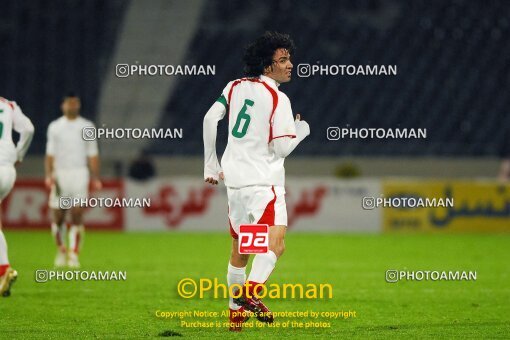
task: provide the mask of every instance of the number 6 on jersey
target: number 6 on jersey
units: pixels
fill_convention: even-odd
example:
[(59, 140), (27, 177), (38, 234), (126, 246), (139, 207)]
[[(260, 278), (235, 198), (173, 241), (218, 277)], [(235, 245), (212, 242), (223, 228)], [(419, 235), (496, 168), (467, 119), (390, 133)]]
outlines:
[[(250, 115), (246, 113), (247, 109), (247, 106), (253, 107), (254, 103), (253, 101), (249, 99), (245, 99), (244, 105), (238, 114), (236, 122), (232, 130), (232, 135), (237, 138), (241, 138), (245, 136), (247, 132), (248, 127), (250, 123), (251, 119)], [(240, 129), (241, 126), (241, 131)]]

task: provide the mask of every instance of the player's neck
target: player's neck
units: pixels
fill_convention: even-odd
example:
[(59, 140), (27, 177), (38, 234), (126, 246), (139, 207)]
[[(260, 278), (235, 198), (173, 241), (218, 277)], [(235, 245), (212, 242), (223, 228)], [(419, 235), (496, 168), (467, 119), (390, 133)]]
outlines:
[(278, 88), (280, 85), (280, 83), (275, 79), (269, 75), (264, 75), (263, 73), (262, 77), (264, 77), (270, 79), (270, 81), (272, 81)]
[(79, 116), (79, 114), (64, 114), (64, 117), (69, 120), (74, 120), (78, 118)]

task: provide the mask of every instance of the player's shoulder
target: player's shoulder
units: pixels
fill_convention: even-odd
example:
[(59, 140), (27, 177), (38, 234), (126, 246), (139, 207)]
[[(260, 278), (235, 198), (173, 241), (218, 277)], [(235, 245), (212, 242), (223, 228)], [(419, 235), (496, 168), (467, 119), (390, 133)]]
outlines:
[(279, 102), (280, 100), (289, 101), (288, 97), (284, 93), (279, 90), (279, 86), (276, 82), (276, 81), (270, 78), (265, 76), (261, 76), (260, 78), (257, 78), (258, 82), (264, 85), (265, 89), (269, 91), (273, 96), (277, 95)]
[(80, 116), (76, 119), (78, 119), (81, 125), (86, 126), (94, 126), (94, 123), (90, 120), (86, 118), (82, 117), (84, 116)]
[(15, 101), (11, 101), (5, 98), (0, 96), (0, 103), (5, 105), (9, 107), (13, 110), (14, 110), (17, 105)]
[(233, 90), (234, 88), (238, 88), (241, 86), (238, 86), (249, 79), (247, 78), (237, 78), (239, 79), (230, 80), (224, 88), (222, 92), (222, 96), (226, 98), (224, 99), (227, 99)]
[(241, 77), (243, 78), (239, 78), (229, 81), (226, 87), (227, 88), (232, 88), (230, 87), (236, 86), (240, 84), (245, 84), (262, 83), (258, 77)]
[(64, 124), (65, 122), (65, 117), (63, 116), (60, 117), (50, 122), (49, 126), (48, 124), (48, 129), (54, 129), (58, 128)]
[(225, 90), (229, 90), (246, 80), (248, 79), (246, 78), (239, 78), (237, 79), (236, 79), (229, 81), (225, 87)]
[(241, 77), (243, 78), (239, 78), (229, 81), (228, 84), (241, 83), (239, 82), (247, 81), (251, 78), (247, 77)]
[(232, 80), (228, 82), (224, 88), (223, 92), (226, 93), (228, 93), (232, 87), (232, 86), (237, 79), (236, 80)]
[(276, 91), (278, 99), (277, 106), (278, 109), (280, 110), (285, 109), (289, 109), (291, 106), (290, 100), (289, 98), (284, 92), (280, 91)]
[(290, 103), (290, 99), (289, 98), (285, 93), (281, 91), (277, 91), (277, 92), (279, 99), (280, 100)]

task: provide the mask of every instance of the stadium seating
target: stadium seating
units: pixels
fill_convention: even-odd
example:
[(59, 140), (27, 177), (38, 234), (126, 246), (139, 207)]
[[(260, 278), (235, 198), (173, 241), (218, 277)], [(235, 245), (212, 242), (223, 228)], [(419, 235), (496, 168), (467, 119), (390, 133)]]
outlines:
[[(508, 86), (510, 70), (510, 48), (505, 38), (510, 36), (510, 19), (501, 13), (508, 13), (508, 4), (502, 0), (491, 1), (491, 6), (467, 0), (443, 1), (328, 0), (318, 7), (314, 1), (299, 1), (299, 7), (287, 1), (206, 1), (200, 23), (183, 64), (216, 65), (216, 76), (183, 76), (169, 95), (165, 110), (159, 123), (161, 127), (183, 127), (185, 139), (171, 143), (161, 140), (153, 142), (148, 149), (154, 155), (201, 155), (202, 118), (228, 81), (242, 76), (242, 49), (254, 38), (266, 30), (278, 30), (290, 33), (298, 47), (294, 56), (294, 65), (302, 63), (328, 65), (343, 64), (398, 65), (398, 76), (318, 76), (300, 78), (295, 74), (292, 82), (281, 87), (291, 99), (293, 109), (311, 123), (312, 135), (295, 152), (301, 155), (336, 155), (495, 156), (505, 141), (504, 127), (510, 126)], [(0, 24), (0, 40), (2, 48), (0, 95), (19, 101), (38, 126), (45, 126), (60, 114), (58, 107), (61, 95), (72, 88), (83, 96), (85, 116), (94, 119), (101, 85), (127, 1), (74, 0), (56, 5), (25, 1), (5, 1), (2, 9), (4, 19)], [(348, 127), (427, 128), (427, 139), (411, 140), (369, 140), (353, 139), (334, 142), (327, 142), (326, 131), (329, 126)], [(30, 153), (40, 154), (44, 152), (45, 131), (38, 130)], [(221, 122), (218, 146), (225, 147), (226, 124)]]
[[(185, 129), (186, 139), (180, 143), (155, 142), (150, 151), (160, 154), (188, 154), (201, 152), (201, 118), (229, 80), (242, 76), (242, 49), (252, 39), (267, 29), (278, 30), (290, 33), (298, 46), (293, 64), (395, 64), (398, 68), (398, 76), (314, 76), (306, 79), (295, 76), (291, 83), (281, 87), (290, 97), (295, 112), (300, 112), (313, 128), (310, 139), (295, 151), (302, 155), (407, 155), (480, 156), (497, 155), (504, 140), (503, 127), (510, 126), (510, 115), (505, 113), (510, 104), (510, 98), (506, 93), (510, 71), (510, 50), (503, 37), (509, 36), (510, 20), (500, 14), (509, 10), (504, 1), (493, 1), (491, 6), (466, 0), (452, 1), (407, 1), (353, 0), (349, 1), (329, 1), (330, 6), (318, 6), (312, 1), (300, 1), (298, 6), (293, 6), (290, 1), (259, 1), (255, 3), (231, 1), (211, 1), (206, 5), (200, 27), (190, 47), (187, 63), (216, 65), (216, 77), (184, 77), (175, 91), (170, 94), (161, 126), (172, 126), (177, 123)], [(326, 131), (329, 126), (346, 127), (347, 123), (352, 127), (389, 127), (427, 128), (427, 139), (402, 141), (354, 139), (327, 143)], [(226, 128), (224, 123), (220, 128), (219, 148), (225, 146)], [(252, 21), (240, 21), (241, 13), (251, 13)]]
[[(117, 30), (127, 3), (125, 0), (72, 0), (55, 2), (37, 1), (2, 1), (2, 20), (0, 24), (0, 42), (1, 50), (0, 75), (0, 95), (19, 102), (23, 110), (32, 120), (35, 126), (46, 126), (54, 119), (61, 115), (59, 107), (61, 99), (67, 92), (74, 91), (82, 97), (83, 107), (83, 115), (94, 121), (102, 78), (107, 69), (110, 56), (114, 47)], [(37, 128), (30, 154), (41, 154), (45, 151), (46, 130)]]

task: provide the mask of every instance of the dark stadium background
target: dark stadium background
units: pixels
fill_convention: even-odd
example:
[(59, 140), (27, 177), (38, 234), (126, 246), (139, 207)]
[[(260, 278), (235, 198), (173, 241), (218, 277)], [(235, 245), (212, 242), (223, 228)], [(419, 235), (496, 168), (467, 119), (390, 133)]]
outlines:
[[(0, 329), (13, 338), (50, 337), (152, 337), (176, 332), (191, 337), (227, 336), (224, 329), (207, 330), (182, 328), (176, 320), (155, 319), (154, 310), (223, 309), (224, 300), (185, 300), (176, 295), (175, 286), (182, 277), (224, 277), (230, 244), (226, 214), (226, 190), (222, 184), (214, 189), (203, 184), (202, 122), (204, 115), (229, 81), (243, 76), (243, 48), (266, 31), (288, 32), (295, 44), (293, 81), (280, 87), (291, 100), (293, 110), (310, 123), (311, 135), (286, 159), (287, 199), (290, 221), (286, 253), (271, 279), (275, 282), (333, 282), (336, 292), (332, 301), (271, 301), (276, 310), (332, 309), (358, 310), (359, 319), (333, 321), (331, 329), (285, 330), (247, 329), (246, 338), (372, 337), (445, 337), (506, 338), (508, 333), (508, 249), (510, 225), (510, 95), (510, 2), (502, 0), (477, 1), (463, 0), (332, 0), (316, 1), (264, 0), (260, 1), (168, 0), (0, 0), (0, 96), (16, 101), (35, 125), (35, 136), (25, 161), (17, 168), (18, 180), (10, 196), (2, 202), (2, 215), (12, 264), (21, 274), (1, 315)], [(104, 189), (92, 195), (106, 196), (151, 197), (155, 205), (149, 209), (89, 209), (86, 216), (87, 237), (81, 257), (83, 269), (128, 270), (128, 279), (125, 283), (53, 282), (39, 285), (32, 280), (34, 270), (52, 267), (55, 248), (51, 238), (43, 177), (47, 125), (60, 116), (60, 99), (71, 91), (82, 97), (82, 115), (103, 128), (177, 128), (183, 130), (183, 139), (125, 140), (99, 140)], [(327, 140), (327, 127), (428, 129), (426, 139), (355, 139)], [(215, 65), (215, 75), (116, 77), (117, 64), (174, 65)], [(454, 209), (362, 209), (362, 197), (445, 197), (455, 197)], [(477, 282), (384, 282), (385, 270), (477, 270)], [(396, 76), (297, 75), (297, 65), (397, 65)], [(228, 131), (225, 118), (218, 126), (218, 154), (224, 150)], [(104, 312), (105, 305), (119, 306), (114, 316)]]
[[(152, 142), (146, 151), (155, 155), (201, 155), (201, 117), (229, 81), (242, 76), (242, 49), (255, 37), (267, 30), (277, 30), (290, 34), (297, 46), (293, 64), (389, 64), (398, 66), (398, 75), (394, 77), (317, 76), (306, 79), (297, 79), (282, 88), (292, 100), (294, 110), (303, 114), (313, 128), (310, 140), (295, 152), (301, 156), (385, 156), (496, 157), (504, 141), (504, 126), (510, 126), (508, 86), (510, 53), (506, 39), (509, 34), (510, 22), (506, 12), (508, 4), (504, 1), (396, 1), (367, 0), (359, 1), (300, 1), (298, 5), (290, 1), (188, 1), (186, 6), (201, 6), (195, 29), (189, 38), (187, 51), (180, 64), (216, 65), (216, 77), (181, 77), (172, 91), (168, 94), (157, 126), (174, 126), (177, 120), (188, 136), (179, 143)], [(112, 64), (122, 25), (140, 25), (139, 22), (125, 22), (130, 1), (2, 1), (4, 17), (0, 27), (2, 53), (0, 93), (19, 102), (38, 128), (30, 154), (39, 155), (44, 152), (46, 126), (59, 115), (58, 105), (63, 94), (72, 90), (82, 95), (85, 116), (97, 122), (101, 92), (106, 77), (114, 72)], [(429, 130), (428, 140), (408, 143), (357, 140), (341, 144), (326, 143), (324, 130), (329, 126), (347, 125), (363, 127), (423, 127)], [(161, 62), (174, 60), (169, 45), (164, 54), (158, 57)], [(113, 115), (124, 115), (124, 112), (107, 112)]]

